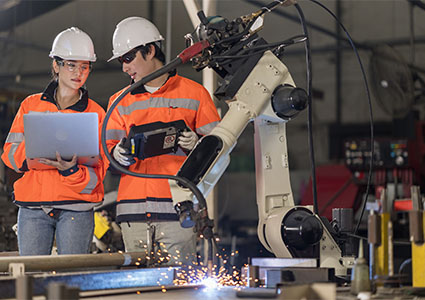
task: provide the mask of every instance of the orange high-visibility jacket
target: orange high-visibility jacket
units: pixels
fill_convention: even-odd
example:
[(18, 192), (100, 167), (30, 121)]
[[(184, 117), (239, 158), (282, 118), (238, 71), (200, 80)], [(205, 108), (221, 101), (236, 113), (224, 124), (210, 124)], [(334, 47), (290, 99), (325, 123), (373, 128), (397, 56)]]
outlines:
[[(215, 106), (207, 90), (199, 84), (193, 81), (175, 74), (171, 74), (166, 83), (152, 94), (146, 91), (143, 86), (126, 95), (113, 111), (107, 125), (106, 140), (110, 153), (116, 144), (123, 138), (127, 136), (131, 127), (137, 125), (142, 125), (157, 122), (171, 122), (183, 119), (187, 126), (200, 135), (208, 134), (218, 123), (220, 119)], [(178, 220), (177, 216), (172, 203), (170, 188), (167, 179), (146, 179), (122, 174), (118, 191), (118, 199), (117, 218), (118, 222), (129, 221), (162, 220)], [(176, 175), (187, 155), (179, 148), (178, 152), (148, 158), (141, 160), (136, 159), (136, 163), (130, 166), (128, 170), (139, 173)], [(111, 96), (108, 108), (113, 102), (127, 87)]]
[[(62, 206), (72, 210), (82, 210), (89, 209), (103, 200), (104, 193), (103, 182), (108, 164), (103, 152), (100, 150), (102, 161), (95, 167), (80, 165), (69, 172), (61, 173), (56, 169), (38, 170), (28, 170), (26, 162), (23, 115), (32, 112), (58, 112), (54, 97), (54, 93), (58, 83), (52, 81), (43, 93), (31, 95), (23, 100), (13, 122), (4, 146), (4, 152), (1, 158), (6, 165), (18, 172), (24, 172), (23, 176), (14, 183), (14, 200), (17, 205), (31, 207), (49, 206), (58, 208)], [(98, 113), (99, 125), (99, 141), (100, 139), (100, 130), (105, 114), (104, 109), (94, 101), (88, 98), (88, 92), (84, 89), (80, 89), (82, 93), (80, 100), (75, 104), (59, 112), (68, 113), (93, 112)]]

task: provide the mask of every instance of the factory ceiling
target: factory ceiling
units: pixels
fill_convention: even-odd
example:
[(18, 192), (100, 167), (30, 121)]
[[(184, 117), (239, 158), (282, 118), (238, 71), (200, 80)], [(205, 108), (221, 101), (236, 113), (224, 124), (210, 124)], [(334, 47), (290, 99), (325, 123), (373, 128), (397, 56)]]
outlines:
[(12, 30), (13, 28), (26, 22), (34, 18), (42, 15), (65, 4), (73, 0), (49, 1), (36, 1), (14, 0), (2, 0), (0, 3), (0, 32)]

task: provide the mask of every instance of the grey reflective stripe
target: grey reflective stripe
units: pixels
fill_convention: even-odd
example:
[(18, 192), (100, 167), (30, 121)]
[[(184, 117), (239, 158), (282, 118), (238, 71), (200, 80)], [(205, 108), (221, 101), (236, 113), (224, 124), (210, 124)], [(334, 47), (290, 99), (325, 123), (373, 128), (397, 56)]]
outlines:
[(127, 135), (125, 130), (112, 129), (110, 129), (106, 131), (106, 140), (120, 140)]
[(15, 160), (14, 155), (17, 149), (20, 144), (24, 139), (24, 134), (22, 133), (15, 133), (9, 132), (9, 133), (6, 140), (7, 143), (12, 143), (8, 156), (8, 158), (13, 167), (13, 169), (17, 172), (21, 172), (18, 167)]
[(208, 134), (218, 125), (219, 121), (214, 121), (216, 122), (212, 122), (196, 129), (196, 132), (201, 135), (206, 135)]
[(21, 143), (24, 139), (24, 134), (19, 132), (9, 132), (8, 137), (7, 135), (6, 143)]
[(88, 183), (81, 193), (84, 194), (89, 194), (93, 191), (97, 184), (98, 180), (97, 176), (93, 168), (91, 167), (87, 167), (87, 168), (89, 172), (90, 179)]
[(118, 203), (117, 210), (117, 215), (128, 214), (145, 214), (146, 212), (155, 213), (171, 213), (175, 214), (176, 212), (173, 206), (173, 202), (162, 202), (146, 201), (148, 202), (130, 203)]
[(11, 146), (8, 156), (9, 160), (12, 165), (14, 170), (17, 172), (21, 172), (18, 167), (15, 160), (14, 155), (20, 143), (13, 143)]
[(152, 98), (142, 101), (137, 101), (132, 104), (128, 106), (118, 106), (118, 110), (121, 115), (129, 115), (133, 112), (137, 110), (142, 110), (150, 108), (168, 108), (172, 109), (177, 108), (183, 108), (193, 110), (195, 111), (198, 110), (199, 104), (199, 100), (180, 98), (175, 99), (165, 98)]

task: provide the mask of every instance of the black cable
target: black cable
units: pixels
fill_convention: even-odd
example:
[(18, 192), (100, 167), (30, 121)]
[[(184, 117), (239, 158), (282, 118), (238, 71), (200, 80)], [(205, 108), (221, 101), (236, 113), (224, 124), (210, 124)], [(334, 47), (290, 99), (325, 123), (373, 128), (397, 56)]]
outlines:
[(345, 33), (354, 51), (358, 61), (362, 74), (364, 81), (368, 101), (369, 109), (370, 133), (371, 156), (370, 160), (367, 183), (366, 194), (362, 203), (360, 216), (353, 233), (356, 234), (359, 228), (365, 209), (368, 198), (372, 177), (372, 173), (374, 157), (374, 138), (373, 115), (372, 106), (369, 87), (366, 76), (364, 68), (356, 47), (350, 35), (343, 24), (339, 20), (329, 9), (317, 0), (310, 0), (324, 9), (334, 18), (341, 27)]
[(253, 50), (259, 50), (267, 48), (273, 48), (278, 46), (283, 45), (287, 46), (292, 45), (303, 42), (305, 42), (307, 38), (307, 36), (303, 35), (297, 35), (295, 36), (290, 38), (283, 41), (271, 43), (269, 43), (265, 45), (254, 46), (252, 47), (246, 48), (240, 53), (242, 54), (246, 52), (249, 52)]
[(298, 4), (295, 4), (302, 26), (303, 30), (303, 34), (307, 37), (305, 41), (306, 62), (307, 68), (306, 72), (307, 78), (307, 84), (308, 106), (308, 119), (307, 117), (308, 135), (309, 149), (311, 169), (312, 186), (313, 202), (313, 210), (315, 214), (319, 213), (318, 205), (317, 192), (316, 166), (315, 160), (314, 147), (312, 116), (313, 109), (312, 104), (312, 74), (311, 51), (310, 42), (308, 36), (308, 30), (306, 25), (305, 18), (303, 12), (301, 8)]
[(235, 40), (239, 41), (242, 37), (248, 34), (249, 28), (248, 26), (247, 28), (242, 31), (242, 32), (228, 38), (220, 40), (214, 43), (215, 48), (216, 47), (222, 44), (229, 43)]
[(263, 7), (262, 6), (261, 13), (257, 16), (259, 17), (263, 15), (265, 13), (271, 12), (272, 10), (278, 6), (283, 4), (286, 1), (282, 0), (276, 0), (272, 2)]
[[(303, 40), (299, 40), (295, 41), (293, 40), (289, 43), (285, 44), (288, 40), (265, 45), (257, 46), (245, 49), (245, 50), (241, 52), (241, 54), (231, 55), (215, 56), (211, 59), (211, 63), (218, 61), (220, 61), (219, 63), (222, 64), (227, 64), (227, 60), (232, 61), (232, 60), (242, 58), (254, 56), (269, 50), (281, 47), (285, 47), (293, 45), (304, 42), (306, 41), (302, 39)], [(248, 54), (242, 54), (243, 53), (249, 52), (253, 51), (254, 50), (256, 51)], [(296, 37), (306, 37), (300, 35)], [(226, 59), (225, 61), (221, 61), (221, 60)]]

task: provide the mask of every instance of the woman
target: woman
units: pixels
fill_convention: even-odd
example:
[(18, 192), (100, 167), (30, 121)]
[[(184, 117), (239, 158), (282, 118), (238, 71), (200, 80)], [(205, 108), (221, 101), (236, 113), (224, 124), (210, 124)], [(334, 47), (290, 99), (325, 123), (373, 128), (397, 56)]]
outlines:
[(42, 93), (30, 95), (22, 102), (13, 122), (5, 144), (2, 159), (7, 166), (24, 175), (14, 183), (14, 203), (19, 206), (18, 219), (18, 243), (20, 255), (50, 255), (55, 237), (58, 254), (77, 254), (88, 253), (93, 236), (94, 225), (93, 208), (101, 202), (104, 194), (103, 181), (107, 166), (105, 158), (97, 165), (92, 167), (78, 164), (76, 155), (69, 161), (61, 159), (60, 153), (56, 153), (57, 160), (41, 159), (40, 162), (49, 166), (48, 169), (38, 170), (28, 169), (25, 154), (25, 144), (23, 120), (23, 115), (34, 112), (45, 113), (57, 112), (68, 113), (94, 112), (98, 114), (99, 128), (103, 120), (105, 113), (102, 107), (88, 97), (88, 93), (84, 86), (91, 69), (91, 65), (96, 59), (93, 43), (89, 36), (78, 28), (72, 27), (58, 34), (53, 43), (51, 53), (53, 79)]

